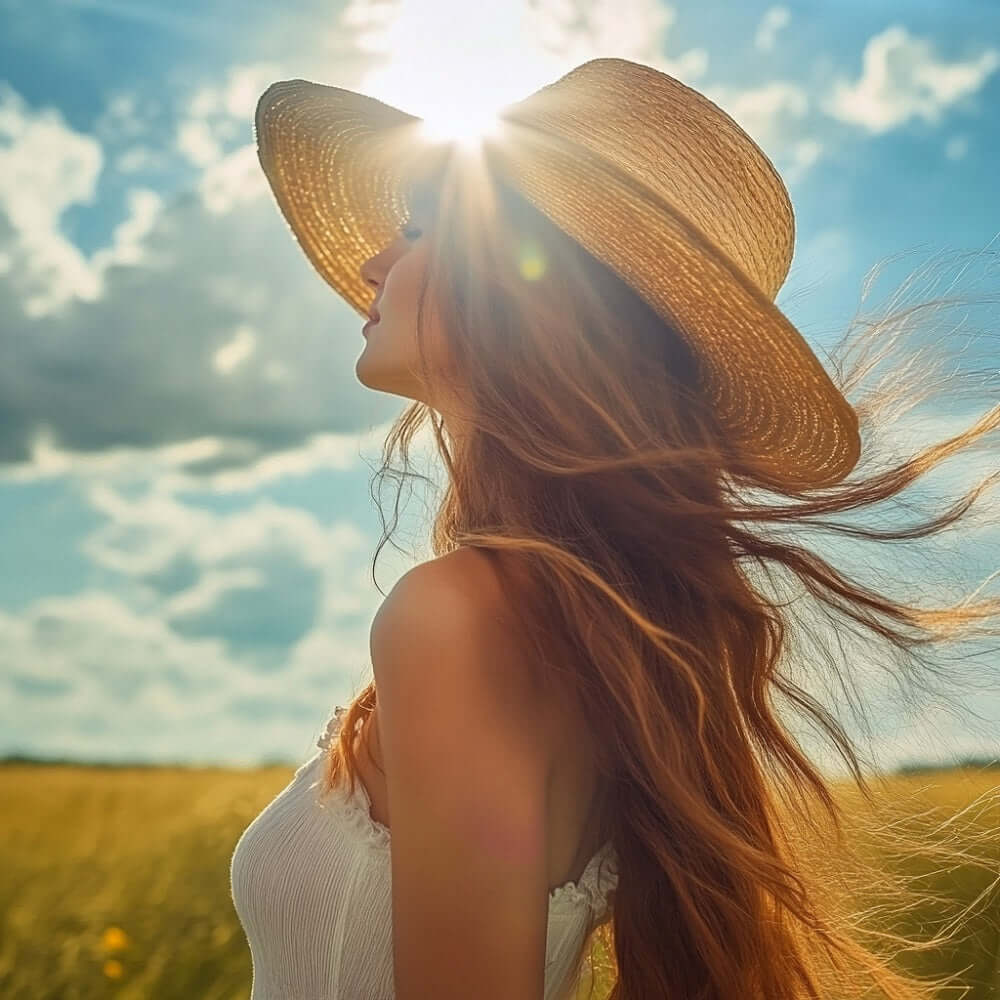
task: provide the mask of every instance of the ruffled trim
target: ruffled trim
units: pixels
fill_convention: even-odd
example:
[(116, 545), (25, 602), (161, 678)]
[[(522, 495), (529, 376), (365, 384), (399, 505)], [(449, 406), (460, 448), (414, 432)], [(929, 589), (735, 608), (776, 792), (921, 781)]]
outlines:
[(347, 711), (347, 707), (340, 706), (336, 706), (335, 713), (333, 717), (327, 722), (325, 730), (316, 741), (316, 746), (322, 749), (327, 749), (331, 744), (334, 738), (338, 733), (342, 723), (342, 717)]
[[(617, 855), (610, 840), (592, 857), (578, 881), (570, 880), (549, 891), (550, 904), (586, 905), (596, 912), (606, 910), (609, 893), (618, 885)], [(359, 840), (378, 850), (388, 851), (391, 846), (391, 830), (371, 816), (371, 800), (360, 776), (355, 781), (354, 794), (350, 793), (349, 778), (344, 776), (345, 785), (341, 788), (341, 805), (338, 815)], [(347, 707), (338, 706), (315, 745), (323, 750), (327, 750), (339, 734)], [(323, 759), (321, 753), (316, 759)]]
[(576, 905), (587, 905), (595, 912), (602, 912), (607, 908), (609, 893), (617, 887), (618, 878), (617, 855), (611, 842), (606, 842), (588, 863), (578, 882), (568, 881), (549, 892), (550, 902), (554, 904), (565, 903)]
[[(336, 816), (354, 834), (355, 838), (370, 847), (382, 851), (389, 851), (391, 839), (390, 829), (372, 817), (371, 812), (372, 805), (366, 789), (359, 776), (356, 776), (353, 795), (350, 788), (350, 778), (346, 774), (341, 776), (344, 784), (335, 788), (340, 794), (340, 801)], [(339, 733), (342, 725), (342, 717), (347, 711), (346, 707), (337, 706), (334, 716), (329, 720), (323, 733), (316, 741), (316, 746), (326, 752)], [(322, 760), (325, 754), (318, 754), (316, 760)]]

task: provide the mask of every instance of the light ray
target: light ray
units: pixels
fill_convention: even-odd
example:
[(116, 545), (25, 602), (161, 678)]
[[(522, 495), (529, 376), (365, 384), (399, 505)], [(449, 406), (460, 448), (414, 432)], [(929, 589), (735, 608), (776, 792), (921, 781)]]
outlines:
[(499, 122), (495, 109), (471, 106), (437, 108), (423, 115), (422, 129), (427, 137), (436, 142), (454, 142), (463, 147), (477, 147), (486, 136), (496, 133)]

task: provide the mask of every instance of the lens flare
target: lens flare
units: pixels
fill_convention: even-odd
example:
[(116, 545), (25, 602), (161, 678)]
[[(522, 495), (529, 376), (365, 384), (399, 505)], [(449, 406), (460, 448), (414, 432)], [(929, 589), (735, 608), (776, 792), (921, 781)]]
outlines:
[(526, 281), (537, 281), (544, 275), (547, 269), (547, 260), (541, 248), (532, 241), (525, 241), (519, 246), (518, 261), (518, 268), (521, 275)]

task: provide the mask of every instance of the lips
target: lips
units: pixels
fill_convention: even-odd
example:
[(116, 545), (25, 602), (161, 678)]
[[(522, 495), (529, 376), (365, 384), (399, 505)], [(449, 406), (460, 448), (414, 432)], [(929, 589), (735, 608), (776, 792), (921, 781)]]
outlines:
[(369, 310), (369, 320), (364, 325), (362, 329), (362, 334), (367, 338), (369, 328), (377, 323), (380, 317), (379, 309), (373, 304)]

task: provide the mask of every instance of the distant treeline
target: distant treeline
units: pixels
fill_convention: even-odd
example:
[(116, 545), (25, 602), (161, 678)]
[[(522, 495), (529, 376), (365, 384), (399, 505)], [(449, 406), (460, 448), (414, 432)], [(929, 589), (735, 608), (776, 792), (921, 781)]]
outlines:
[(951, 770), (970, 769), (978, 770), (1000, 768), (1000, 758), (967, 756), (948, 763), (921, 762), (917, 761), (903, 764), (896, 768), (895, 773), (901, 775)]
[[(115, 761), (85, 760), (62, 757), (41, 758), (34, 756), (13, 754), (0, 758), (0, 764), (12, 764), (46, 766), (52, 765), (86, 767), (101, 769), (140, 768), (206, 769), (232, 770), (237, 768), (212, 762), (198, 763), (183, 762)], [(953, 771), (967, 769), (981, 770), (986, 769), (1000, 769), (1000, 758), (967, 756), (947, 762), (915, 761), (905, 763), (886, 773), (901, 775)], [(265, 759), (252, 766), (261, 768), (278, 767), (296, 768), (302, 762), (277, 759)]]
[[(146, 760), (125, 760), (107, 761), (65, 757), (39, 757), (31, 755), (11, 754), (0, 758), (0, 765), (13, 764), (40, 766), (70, 766), (103, 769), (145, 768), (150, 769), (188, 769), (195, 770), (214, 769), (227, 771), (244, 769), (236, 765), (228, 765), (210, 761), (200, 763), (186, 761), (170, 762), (153, 762)], [(264, 759), (250, 766), (254, 768), (285, 767), (296, 768), (303, 762), (280, 759)]]

